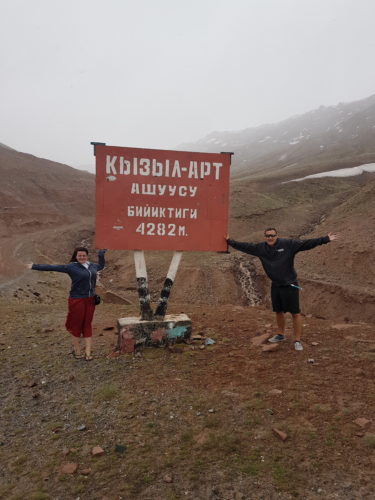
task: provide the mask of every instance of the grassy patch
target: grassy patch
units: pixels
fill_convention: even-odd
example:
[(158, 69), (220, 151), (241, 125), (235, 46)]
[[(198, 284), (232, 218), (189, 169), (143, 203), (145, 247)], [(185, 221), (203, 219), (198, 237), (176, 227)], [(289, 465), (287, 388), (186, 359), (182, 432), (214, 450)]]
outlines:
[(313, 408), (317, 413), (329, 413), (331, 410), (332, 412), (332, 407), (328, 404), (324, 404), (320, 403), (314, 405)]
[(261, 425), (262, 422), (260, 418), (253, 416), (255, 417), (248, 418), (244, 421), (244, 425), (248, 426), (249, 427), (253, 428), (257, 426)]
[(272, 465), (272, 476), (274, 481), (278, 488), (290, 491), (293, 489), (297, 480), (297, 476), (290, 471), (287, 466), (280, 462), (281, 461), (276, 460)]
[(188, 430), (184, 432), (183, 432), (180, 438), (181, 443), (186, 444), (190, 444), (194, 441), (193, 436), (193, 432), (192, 430)]
[(53, 432), (58, 432), (64, 427), (64, 423), (60, 421), (52, 421), (47, 424), (47, 429)]
[(306, 438), (311, 441), (315, 441), (316, 440), (318, 436), (316, 432), (314, 431), (307, 431), (306, 434)]
[(235, 453), (240, 453), (242, 448), (243, 441), (239, 435), (230, 434), (226, 433), (217, 433), (211, 432), (207, 441), (202, 447), (207, 451), (213, 453), (217, 452), (218, 454), (226, 456)]
[(238, 457), (236, 463), (236, 467), (243, 473), (247, 475), (253, 476), (257, 476), (261, 471), (264, 467), (261, 455), (258, 453), (248, 456)]
[(219, 417), (214, 415), (205, 419), (205, 427), (212, 429), (219, 428), (220, 426), (221, 421)]
[(97, 402), (108, 401), (109, 401), (113, 399), (118, 396), (120, 392), (119, 389), (118, 385), (114, 383), (106, 383), (101, 385), (95, 390), (94, 394), (94, 398)]
[(12, 465), (12, 466), (17, 467), (19, 467), (23, 465), (27, 462), (27, 457), (23, 455), (19, 456), (18, 456), (13, 460)]
[(50, 498), (50, 495), (43, 491), (36, 491), (32, 493), (30, 497), (30, 500), (45, 500)]
[(331, 447), (335, 446), (336, 442), (335, 438), (331, 436), (327, 436), (324, 440), (323, 442), (326, 447)]
[(364, 436), (364, 441), (368, 447), (375, 449), (375, 434), (368, 434)]

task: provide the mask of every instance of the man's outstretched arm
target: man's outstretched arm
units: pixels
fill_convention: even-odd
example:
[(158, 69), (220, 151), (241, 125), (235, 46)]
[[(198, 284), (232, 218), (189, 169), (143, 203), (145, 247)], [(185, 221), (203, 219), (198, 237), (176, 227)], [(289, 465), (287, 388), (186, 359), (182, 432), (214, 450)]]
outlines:
[(259, 256), (259, 244), (255, 243), (239, 242), (231, 239), (227, 239), (227, 243), (232, 247), (245, 253), (250, 254), (255, 256)]
[(326, 244), (337, 239), (338, 239), (338, 235), (334, 233), (328, 233), (328, 235), (324, 237), (319, 238), (315, 238), (303, 240), (293, 240), (293, 246), (295, 251), (297, 252), (309, 250), (314, 248), (317, 246), (321, 245)]

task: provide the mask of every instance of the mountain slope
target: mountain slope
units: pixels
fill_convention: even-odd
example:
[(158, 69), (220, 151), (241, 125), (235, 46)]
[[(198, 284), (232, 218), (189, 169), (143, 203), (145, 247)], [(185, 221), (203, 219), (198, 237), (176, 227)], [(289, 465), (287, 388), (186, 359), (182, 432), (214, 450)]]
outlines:
[[(375, 254), (370, 235), (375, 231), (375, 175), (370, 173), (349, 177), (307, 179), (297, 183), (284, 181), (311, 173), (360, 163), (360, 158), (372, 161), (373, 116), (375, 103), (374, 97), (362, 101), (319, 110), (275, 125), (264, 126), (251, 132), (258, 135), (258, 160), (254, 158), (247, 168), (241, 168), (235, 162), (231, 185), (229, 234), (234, 239), (245, 241), (261, 241), (265, 227), (275, 226), (283, 237), (316, 237), (332, 232), (340, 232), (339, 241), (297, 256), (296, 265), (304, 289), (302, 299), (304, 313), (330, 317), (369, 321), (375, 320), (374, 296), (375, 282)], [(6, 181), (0, 188), (1, 199), (0, 228), (1, 247), (0, 254), (0, 288), (20, 299), (45, 300), (49, 285), (40, 283), (36, 273), (26, 273), (23, 262), (67, 262), (74, 246), (83, 243), (94, 249), (94, 175), (0, 147), (0, 173)], [(231, 250), (231, 254), (185, 253), (172, 291), (171, 304), (202, 304), (206, 307), (214, 307), (220, 304), (268, 304), (268, 283), (257, 260)], [(108, 265), (101, 278), (103, 289), (114, 291), (134, 303), (137, 299), (132, 252), (112, 251), (108, 253)], [(152, 299), (157, 301), (170, 261), (170, 252), (147, 252), (146, 257)], [(289, 137), (277, 145), (276, 139), (263, 140), (266, 127)], [(296, 159), (300, 155), (296, 166), (284, 165), (279, 156), (282, 151)], [(35, 289), (37, 299), (28, 293), (18, 292), (16, 287), (25, 282)], [(314, 144), (325, 144), (319, 161), (314, 158)], [(309, 130), (310, 138), (301, 135), (301, 126), (308, 121), (312, 124)], [(350, 140), (340, 140), (355, 129), (359, 133)], [(217, 144), (218, 150), (232, 150), (224, 144)], [(59, 277), (53, 276), (51, 283), (62, 283)], [(242, 146), (241, 154), (252, 145)], [(340, 123), (336, 122), (338, 114), (343, 117)], [(265, 148), (262, 156), (259, 148)]]
[(310, 174), (326, 170), (353, 166), (363, 163), (371, 163), (375, 161), (375, 94), (365, 99), (350, 103), (341, 103), (336, 106), (324, 107), (296, 116), (275, 124), (269, 124), (234, 132), (213, 132), (196, 142), (180, 145), (183, 149), (214, 152), (227, 151), (234, 151), (232, 170), (233, 176), (249, 176), (253, 177), (278, 176), (289, 178), (308, 171)]
[(63, 253), (71, 251), (72, 247), (81, 242), (82, 238), (91, 239), (94, 231), (93, 220), (95, 193), (95, 177), (91, 174), (54, 162), (16, 151), (1, 144), (0, 151), (0, 278), (5, 279), (13, 278), (24, 272), (23, 264), (32, 260), (41, 255), (56, 259)]
[(1, 222), (0, 229), (0, 236), (10, 236), (16, 233), (49, 225), (65, 223), (76, 220), (82, 216), (92, 215), (94, 208), (94, 193), (95, 177), (89, 173), (77, 170), (71, 167), (23, 153), (18, 152), (2, 145), (0, 149), (0, 174), (1, 178), (0, 191)]

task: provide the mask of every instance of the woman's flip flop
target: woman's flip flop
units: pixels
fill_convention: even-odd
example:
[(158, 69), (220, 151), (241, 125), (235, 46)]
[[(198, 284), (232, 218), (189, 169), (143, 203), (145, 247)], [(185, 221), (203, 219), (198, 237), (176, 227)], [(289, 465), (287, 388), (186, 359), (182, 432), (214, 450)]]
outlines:
[(76, 354), (73, 350), (70, 354), (76, 359), (79, 360), (84, 358), (84, 355), (82, 354), (78, 354), (80, 355)]

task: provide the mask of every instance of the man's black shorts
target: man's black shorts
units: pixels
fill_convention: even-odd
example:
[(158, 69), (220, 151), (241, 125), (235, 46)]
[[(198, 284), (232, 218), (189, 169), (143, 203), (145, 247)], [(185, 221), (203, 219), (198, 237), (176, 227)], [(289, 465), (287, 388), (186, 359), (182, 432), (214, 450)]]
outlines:
[(297, 314), (300, 313), (299, 302), (299, 289), (291, 286), (292, 285), (280, 286), (272, 283), (271, 290), (271, 297), (273, 309), (274, 312), (289, 312), (293, 314)]

